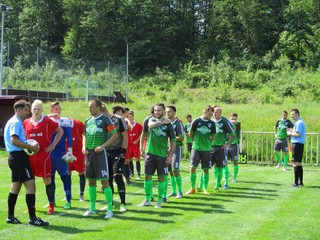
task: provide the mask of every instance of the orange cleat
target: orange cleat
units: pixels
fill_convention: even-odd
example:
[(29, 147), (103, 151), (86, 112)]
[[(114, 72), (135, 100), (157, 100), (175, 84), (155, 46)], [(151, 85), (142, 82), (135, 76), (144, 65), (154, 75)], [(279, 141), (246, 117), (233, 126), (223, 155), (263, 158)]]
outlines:
[(196, 190), (195, 189), (191, 189), (185, 193), (187, 195), (196, 193)]
[(53, 203), (49, 203), (47, 214), (50, 215), (54, 213), (54, 204)]

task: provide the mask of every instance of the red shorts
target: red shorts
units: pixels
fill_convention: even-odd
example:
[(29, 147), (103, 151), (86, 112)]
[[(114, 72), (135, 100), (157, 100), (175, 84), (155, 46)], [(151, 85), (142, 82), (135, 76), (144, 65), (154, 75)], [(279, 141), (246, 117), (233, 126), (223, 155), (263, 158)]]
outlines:
[(127, 150), (126, 153), (126, 159), (140, 159), (140, 148), (139, 144), (135, 144), (137, 145), (130, 145)]
[(29, 157), (32, 170), (35, 176), (44, 178), (51, 177), (51, 159), (50, 154), (43, 151), (42, 151), (40, 152), (39, 152), (35, 155)]
[(79, 173), (84, 173), (85, 171), (85, 155), (81, 153), (77, 153), (79, 154), (74, 154), (74, 155), (77, 159), (71, 163), (68, 163), (68, 168), (69, 172), (73, 171), (77, 171)]

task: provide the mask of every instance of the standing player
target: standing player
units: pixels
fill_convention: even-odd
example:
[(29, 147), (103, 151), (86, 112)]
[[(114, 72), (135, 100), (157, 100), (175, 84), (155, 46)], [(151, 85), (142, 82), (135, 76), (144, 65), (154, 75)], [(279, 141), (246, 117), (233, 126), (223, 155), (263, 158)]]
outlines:
[[(41, 100), (35, 100), (32, 104), (31, 110), (32, 114), (32, 117), (27, 119), (23, 122), (27, 139), (32, 139), (36, 140), (39, 144), (40, 148), (38, 153), (33, 155), (29, 157), (32, 169), (35, 176), (43, 178), (43, 181), (46, 187), (46, 192), (49, 202), (47, 214), (54, 214), (54, 186), (51, 180), (52, 171), (51, 166), (51, 161), (50, 154), (55, 148), (61, 138), (63, 134), (62, 128), (55, 122), (49, 118), (42, 115), (43, 109)], [(50, 142), (51, 139), (54, 133), (56, 133), (54, 140)]]
[[(128, 116), (128, 124), (130, 128), (128, 131), (129, 138), (128, 142), (128, 146), (126, 154), (126, 161), (132, 161), (133, 158), (136, 162), (136, 168), (138, 176), (138, 180), (140, 178), (141, 174), (140, 153), (140, 148), (139, 150), (140, 143), (140, 139), (142, 132), (143, 128), (141, 124), (136, 122), (134, 119), (134, 113), (133, 111), (129, 111)], [(133, 169), (132, 172), (134, 173)]]
[(214, 108), (213, 119), (215, 123), (216, 133), (213, 141), (212, 142), (212, 162), (214, 165), (214, 172), (216, 180), (215, 190), (218, 190), (220, 186), (222, 178), (222, 172), (223, 170), (225, 180), (224, 189), (227, 190), (228, 188), (228, 184), (229, 172), (227, 164), (227, 160), (225, 156), (225, 149), (229, 149), (233, 141), (235, 136), (232, 125), (227, 119), (221, 116), (222, 111), (220, 107), (216, 106)]
[[(172, 126), (170, 123), (166, 124), (163, 124), (165, 108), (163, 104), (155, 104), (154, 107), (154, 117), (149, 118), (148, 131), (148, 136), (146, 148), (145, 165), (145, 183), (144, 181), (145, 200), (138, 206), (151, 206), (150, 196), (152, 189), (152, 177), (157, 169), (158, 179), (158, 200), (154, 208), (160, 208), (164, 191), (165, 184), (164, 179), (168, 172), (168, 168), (167, 164), (170, 163), (176, 146), (176, 140), (174, 131)], [(168, 147), (168, 142), (170, 142), (169, 150)]]
[(216, 132), (215, 123), (211, 119), (214, 110), (212, 106), (206, 106), (203, 111), (203, 116), (195, 119), (192, 123), (190, 133), (190, 137), (193, 142), (192, 144), (191, 159), (190, 177), (191, 189), (185, 194), (194, 194), (196, 191), (195, 184), (196, 186), (196, 170), (200, 162), (204, 173), (203, 179), (204, 181), (204, 194), (208, 196), (209, 170), (211, 167), (211, 142)]
[(237, 113), (231, 113), (229, 118), (231, 123), (233, 124), (233, 127), (235, 135), (234, 140), (233, 140), (231, 145), (226, 151), (227, 157), (233, 162), (234, 166), (234, 171), (233, 175), (232, 182), (236, 182), (236, 178), (238, 173), (239, 167), (238, 162), (239, 146), (241, 130), (241, 123), (237, 121), (238, 117)]
[[(89, 181), (89, 186), (88, 188), (90, 204), (90, 209), (85, 212), (83, 216), (87, 216), (91, 214), (96, 214), (96, 181), (101, 180), (104, 190), (105, 199), (108, 205), (108, 211), (106, 212), (105, 219), (109, 219), (113, 216), (112, 207), (112, 191), (109, 185), (109, 180), (108, 182), (109, 174), (107, 153), (105, 148), (108, 147), (117, 139), (118, 135), (112, 121), (101, 113), (102, 102), (98, 99), (89, 100), (89, 111), (92, 116), (86, 119), (85, 126), (85, 130), (83, 140), (83, 148), (82, 152), (86, 155), (86, 177)], [(108, 140), (108, 134), (113, 134)]]
[(304, 146), (306, 135), (306, 126), (304, 122), (300, 117), (300, 114), (298, 109), (292, 109), (291, 112), (291, 117), (295, 122), (293, 129), (288, 129), (287, 134), (292, 137), (292, 160), (294, 168), (294, 184), (291, 186), (295, 188), (304, 186), (303, 181), (303, 174), (302, 161)]
[(279, 168), (282, 163), (281, 154), (280, 155), (280, 150), (282, 150), (283, 160), (283, 171), (286, 171), (286, 166), (289, 158), (288, 151), (289, 138), (287, 134), (287, 129), (289, 128), (290, 130), (294, 126), (292, 122), (287, 118), (289, 113), (285, 110), (283, 110), (281, 115), (281, 119), (279, 119), (276, 123), (274, 127), (275, 138), (276, 138), (274, 146), (274, 153), (276, 158), (278, 162), (276, 168)]
[[(170, 120), (176, 135), (176, 148), (173, 155), (172, 161), (168, 166), (169, 171), (170, 175), (170, 179), (171, 183), (172, 191), (168, 196), (168, 197), (172, 196), (176, 196), (176, 198), (180, 198), (183, 196), (182, 191), (182, 179), (180, 173), (180, 164), (182, 156), (182, 146), (184, 138), (184, 127), (180, 120), (176, 117), (176, 107), (172, 105), (166, 107), (166, 114), (169, 119)], [(178, 193), (177, 190), (177, 186), (178, 188)]]
[[(120, 212), (126, 212), (126, 195), (125, 197), (126, 191), (125, 184), (123, 180), (123, 171), (126, 151), (128, 146), (128, 138), (127, 127), (125, 122), (121, 115), (123, 111), (123, 107), (117, 106), (113, 107), (113, 114), (110, 114), (107, 109), (103, 104), (102, 109), (103, 114), (111, 119), (114, 125), (118, 135), (117, 139), (111, 145), (107, 147), (108, 160), (109, 176), (109, 184), (112, 190), (112, 193), (114, 193), (113, 182), (113, 178), (117, 185), (118, 189), (118, 193), (121, 201), (120, 208)], [(110, 135), (107, 136), (110, 138)]]
[(192, 145), (192, 141), (190, 137), (190, 132), (191, 128), (192, 118), (191, 114), (187, 114), (186, 117), (187, 123), (184, 127), (184, 129), (186, 137), (186, 143), (188, 154), (188, 158), (190, 158), (191, 154)]
[[(64, 209), (68, 210), (71, 209), (71, 184), (69, 176), (68, 166), (67, 162), (63, 160), (63, 156), (67, 153), (66, 150), (66, 139), (68, 146), (68, 153), (72, 154), (72, 148), (73, 144), (72, 131), (71, 123), (70, 119), (61, 117), (61, 107), (59, 102), (52, 102), (50, 105), (50, 119), (58, 123), (63, 130), (63, 135), (56, 146), (54, 150), (52, 150), (50, 154), (51, 158), (52, 169), (52, 173), (51, 177), (54, 188), (54, 193), (56, 189), (55, 182), (55, 176), (56, 170), (61, 178), (63, 184), (66, 197), (66, 201)], [(55, 134), (52, 135), (52, 142), (55, 138)]]
[(14, 105), (15, 115), (9, 119), (4, 128), (4, 141), (6, 149), (9, 153), (8, 162), (11, 172), (11, 181), (10, 192), (8, 198), (8, 217), (6, 221), (7, 224), (21, 224), (21, 221), (16, 218), (14, 212), (16, 203), (22, 184), (25, 186), (26, 192), (25, 200), (28, 208), (29, 218), (29, 225), (42, 226), (47, 226), (50, 224), (36, 217), (35, 202), (35, 182), (33, 173), (30, 164), (29, 159), (23, 149), (28, 149), (36, 153), (40, 150), (38, 145), (30, 145), (26, 144), (26, 137), (22, 123), (23, 120), (26, 119), (30, 111), (30, 104), (24, 100), (19, 100)]
[(79, 199), (80, 201), (84, 201), (85, 179), (85, 174), (84, 176), (85, 168), (85, 156), (82, 152), (82, 145), (84, 130), (84, 124), (80, 121), (75, 119), (71, 119), (73, 141), (73, 145), (72, 150), (73, 154), (76, 158), (76, 160), (72, 162), (68, 163), (68, 168), (69, 172), (70, 182), (71, 184), (71, 174), (73, 170), (77, 171), (79, 176), (80, 194)]

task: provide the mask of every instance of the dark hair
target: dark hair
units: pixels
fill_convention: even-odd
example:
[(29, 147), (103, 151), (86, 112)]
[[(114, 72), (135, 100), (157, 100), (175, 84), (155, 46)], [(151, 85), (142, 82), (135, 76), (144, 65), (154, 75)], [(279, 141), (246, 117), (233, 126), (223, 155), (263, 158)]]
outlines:
[(291, 108), (291, 112), (295, 112), (296, 113), (300, 116), (299, 110), (296, 108), (292, 109)]
[(28, 101), (24, 100), (19, 100), (13, 104), (15, 105), (13, 106), (15, 111), (17, 111), (17, 109), (22, 109), (26, 107), (27, 105), (29, 108), (30, 109), (31, 108), (30, 103)]
[(238, 114), (233, 112), (230, 114), (230, 117), (238, 117)]
[(165, 106), (163, 103), (158, 103), (156, 104), (152, 107), (158, 106), (163, 108), (164, 111), (166, 107)]
[(93, 99), (92, 99), (89, 101), (94, 101), (96, 105), (97, 108), (98, 106), (101, 110), (102, 104), (101, 100), (100, 100), (96, 98)]
[(214, 111), (214, 107), (213, 107), (210, 105), (207, 106), (203, 109), (206, 111), (214, 112), (212, 111)]
[(123, 107), (123, 111), (124, 110), (123, 112), (127, 112), (130, 110), (128, 107)]
[(117, 105), (112, 108), (113, 112), (113, 114), (114, 114), (119, 111), (121, 111), (123, 114), (125, 112), (124, 108), (118, 105)]
[(284, 110), (281, 112), (287, 114), (289, 113), (285, 110)]
[(176, 111), (176, 107), (174, 105), (170, 105), (166, 107), (169, 108), (173, 110), (175, 113)]
[(191, 114), (187, 114), (186, 117), (187, 118), (192, 118), (192, 115)]
[(128, 113), (128, 115), (133, 115), (134, 117), (134, 111), (130, 110)]

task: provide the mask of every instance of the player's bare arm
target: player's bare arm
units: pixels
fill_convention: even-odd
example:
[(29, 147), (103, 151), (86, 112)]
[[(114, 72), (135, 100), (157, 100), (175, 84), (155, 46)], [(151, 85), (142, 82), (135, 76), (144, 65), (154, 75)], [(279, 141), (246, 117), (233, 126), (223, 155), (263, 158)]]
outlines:
[(56, 132), (56, 136), (55, 136), (54, 140), (48, 147), (44, 148), (47, 153), (52, 151), (58, 143), (61, 138), (63, 135), (63, 129), (60, 127), (58, 127), (55, 132)]

